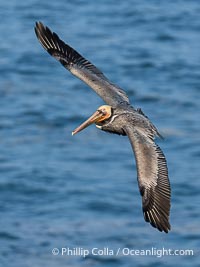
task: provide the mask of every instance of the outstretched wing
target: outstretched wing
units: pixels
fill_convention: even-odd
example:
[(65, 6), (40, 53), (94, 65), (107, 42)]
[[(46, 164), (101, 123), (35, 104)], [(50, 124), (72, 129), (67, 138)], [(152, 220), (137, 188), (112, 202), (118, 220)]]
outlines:
[(126, 133), (130, 140), (135, 156), (136, 160), (138, 180), (139, 188), (142, 198), (142, 202), (144, 217), (144, 219), (159, 230), (167, 233), (170, 229), (169, 217), (170, 211), (170, 198), (171, 194), (170, 185), (168, 177), (168, 172), (166, 160), (164, 155), (162, 151), (159, 146), (155, 144), (154, 140), (148, 136), (136, 127), (130, 126), (126, 126), (124, 129)]
[(55, 32), (51, 32), (49, 28), (44, 26), (41, 22), (37, 22), (35, 29), (36, 35), (38, 39), (44, 48), (51, 55), (55, 58), (67, 69), (73, 74), (90, 86), (108, 105), (115, 107), (120, 104), (128, 104), (129, 102), (128, 98), (124, 91), (120, 88), (112, 83), (105, 77), (103, 73), (90, 62), (83, 57), (76, 51), (71, 47), (63, 42)]

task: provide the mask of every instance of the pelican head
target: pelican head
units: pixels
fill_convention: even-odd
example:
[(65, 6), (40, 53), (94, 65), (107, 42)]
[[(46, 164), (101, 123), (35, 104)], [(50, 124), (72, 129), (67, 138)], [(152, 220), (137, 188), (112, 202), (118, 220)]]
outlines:
[(98, 123), (102, 123), (106, 120), (110, 118), (111, 118), (112, 114), (112, 107), (108, 105), (101, 105), (95, 112), (95, 113), (84, 122), (72, 132), (72, 135), (74, 135), (87, 127), (93, 123), (96, 123), (94, 124), (98, 125)]

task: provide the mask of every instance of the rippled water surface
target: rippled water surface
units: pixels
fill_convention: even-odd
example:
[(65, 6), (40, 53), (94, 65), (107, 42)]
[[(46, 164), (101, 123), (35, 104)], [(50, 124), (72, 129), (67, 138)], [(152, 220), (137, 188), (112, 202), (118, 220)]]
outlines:
[[(200, 258), (200, 186), (199, 163), (200, 153), (199, 146), (200, 136), (199, 109), (200, 93), (200, 6), (199, 1), (143, 1), (105, 1), (63, 1), (45, 1), (33, 0), (19, 1), (0, 1), (0, 31), (1, 35), (0, 50), (0, 183), (0, 238), (1, 252), (0, 265), (5, 267), (72, 266), (118, 266), (122, 267), (141, 266), (193, 266), (199, 266)], [(33, 31), (34, 23), (39, 20), (43, 22), (55, 31), (67, 42), (100, 68), (111, 80), (126, 90), (133, 105), (142, 108), (166, 138), (158, 142), (167, 157), (172, 190), (171, 229), (169, 234), (161, 233), (144, 222), (141, 207), (141, 201), (137, 184), (135, 162), (131, 148), (127, 138), (104, 133), (92, 126), (76, 136), (71, 137), (71, 131), (97, 109), (103, 102), (93, 91), (69, 73), (45, 52), (38, 42)], [(195, 256), (122, 256), (90, 255), (84, 259), (80, 256), (53, 256), (51, 252), (54, 247), (59, 249), (63, 247), (88, 249), (109, 247), (115, 251), (119, 248), (142, 249), (192, 249)]]

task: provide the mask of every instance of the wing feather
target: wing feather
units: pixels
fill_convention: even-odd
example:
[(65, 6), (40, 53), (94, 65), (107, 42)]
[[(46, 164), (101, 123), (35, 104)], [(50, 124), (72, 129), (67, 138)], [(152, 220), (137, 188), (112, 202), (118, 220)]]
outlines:
[(147, 134), (142, 134), (141, 127), (138, 132), (137, 127), (130, 127), (126, 126), (124, 129), (126, 133), (129, 138), (135, 155), (137, 167), (138, 182), (140, 191), (142, 197), (142, 201), (143, 211), (145, 221), (149, 222), (152, 226), (157, 228), (159, 231), (163, 231), (167, 233), (170, 229), (169, 217), (170, 211), (170, 200), (171, 194), (170, 185), (168, 177), (168, 172), (166, 160), (164, 155), (160, 147), (156, 144), (152, 138), (149, 138)]
[(46, 51), (55, 58), (67, 69), (74, 75), (83, 81), (91, 87), (108, 105), (115, 107), (119, 105), (125, 105), (129, 104), (128, 98), (125, 92), (119, 87), (110, 82), (98, 68), (94, 66), (91, 62), (87, 60), (83, 57), (75, 50), (67, 44), (66, 44), (60, 39), (56, 33), (52, 32), (49, 28), (44, 26), (41, 22), (36, 22), (35, 32), (37, 37), (39, 41)]

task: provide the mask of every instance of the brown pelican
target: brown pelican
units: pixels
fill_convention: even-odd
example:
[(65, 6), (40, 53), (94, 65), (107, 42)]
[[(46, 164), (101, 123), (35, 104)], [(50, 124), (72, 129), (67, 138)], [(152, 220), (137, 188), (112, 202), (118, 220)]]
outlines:
[(44, 26), (41, 22), (37, 22), (35, 30), (38, 40), (47, 52), (56, 59), (69, 71), (88, 85), (105, 101), (107, 105), (99, 107), (91, 117), (73, 131), (72, 135), (76, 134), (94, 122), (97, 127), (104, 131), (122, 135), (126, 135), (129, 139), (136, 158), (137, 172), (139, 188), (142, 198), (142, 203), (144, 219), (160, 231), (168, 232), (170, 229), (169, 217), (170, 209), (170, 199), (171, 193), (166, 160), (164, 155), (159, 146), (155, 143), (154, 138), (157, 136), (161, 137), (158, 131), (141, 109), (136, 109), (130, 105), (129, 100), (125, 92), (119, 87), (109, 81), (100, 70), (87, 60), (71, 47), (60, 39), (57, 34), (51, 31), (48, 27)]

